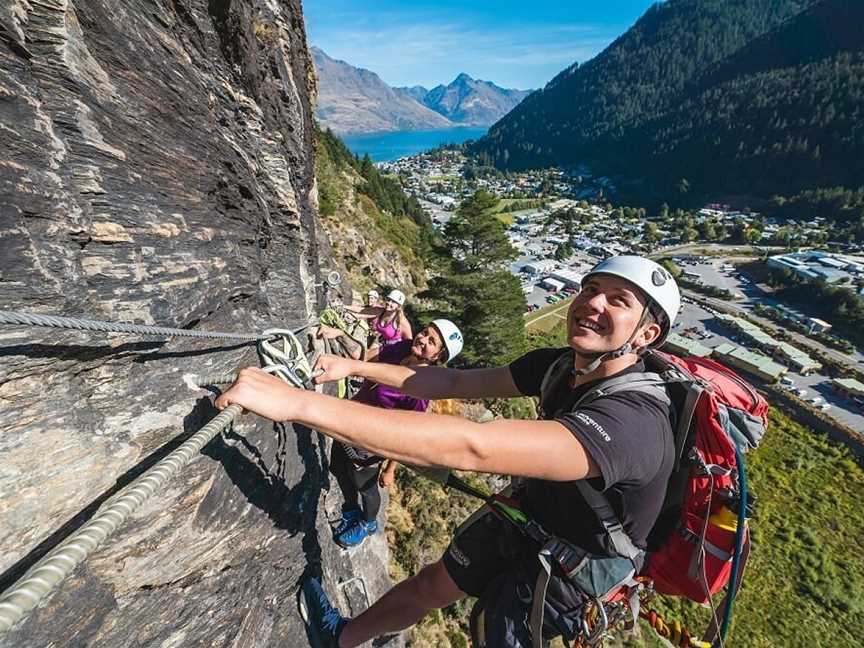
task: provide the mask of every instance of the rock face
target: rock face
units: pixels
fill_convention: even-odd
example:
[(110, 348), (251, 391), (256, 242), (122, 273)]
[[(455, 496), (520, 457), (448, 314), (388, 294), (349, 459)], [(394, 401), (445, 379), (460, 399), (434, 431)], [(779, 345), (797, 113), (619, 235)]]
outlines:
[(319, 84), (317, 115), (322, 124), (337, 133), (358, 132), (377, 132), (401, 130), (419, 130), (452, 127), (448, 120), (404, 93), (398, 92), (385, 83), (373, 72), (331, 58), (318, 48), (312, 48)]
[[(315, 283), (328, 261), (317, 231), (311, 133), (314, 80), (299, 0), (39, 0), (6, 0), (0, 8), (0, 308), (197, 329), (250, 332), (305, 323), (318, 305)], [(307, 646), (293, 593), (303, 572), (321, 573), (343, 606), (358, 608), (358, 575), (372, 598), (386, 586), (386, 546), (380, 538), (350, 558), (337, 552), (330, 539), (326, 509), (335, 516), (339, 497), (322, 495), (328, 486), (326, 440), (316, 432), (245, 416), (140, 509), (29, 618), (0, 639), (0, 646)], [(227, 371), (258, 362), (252, 345), (212, 340), (159, 340), (78, 332), (2, 327), (0, 341), (0, 589), (5, 589), (40, 557), (89, 519), (104, 501), (178, 445), (214, 415), (209, 393), (186, 386), (184, 374)]]

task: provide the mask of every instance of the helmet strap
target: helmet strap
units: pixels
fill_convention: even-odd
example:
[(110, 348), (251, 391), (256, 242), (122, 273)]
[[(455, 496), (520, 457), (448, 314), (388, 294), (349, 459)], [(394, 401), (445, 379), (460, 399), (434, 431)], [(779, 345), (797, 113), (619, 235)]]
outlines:
[(583, 376), (591, 373), (597, 369), (600, 365), (608, 359), (616, 359), (621, 357), (630, 353), (635, 353), (639, 354), (644, 349), (634, 348), (632, 343), (638, 332), (644, 324), (647, 319), (649, 311), (649, 306), (647, 303), (637, 324), (627, 342), (617, 349), (596, 355), (592, 354), (578, 354), (583, 356), (592, 357), (594, 358), (586, 367), (573, 369), (573, 376)]

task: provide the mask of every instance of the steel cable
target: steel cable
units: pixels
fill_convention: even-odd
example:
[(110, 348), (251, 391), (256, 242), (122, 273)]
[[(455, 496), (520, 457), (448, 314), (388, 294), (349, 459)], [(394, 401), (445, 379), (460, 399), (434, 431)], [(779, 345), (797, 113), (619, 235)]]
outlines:
[(0, 311), (0, 324), (44, 327), (104, 332), (110, 332), (165, 336), (170, 337), (182, 337), (228, 339), (255, 341), (266, 339), (266, 334), (251, 334), (201, 331), (125, 323), (121, 323), (66, 317), (42, 315), (10, 311)]

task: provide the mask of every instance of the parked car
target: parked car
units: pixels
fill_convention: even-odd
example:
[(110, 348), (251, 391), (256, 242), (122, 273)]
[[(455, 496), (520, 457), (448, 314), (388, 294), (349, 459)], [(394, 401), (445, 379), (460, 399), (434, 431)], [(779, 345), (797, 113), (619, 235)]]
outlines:
[(795, 383), (793, 379), (787, 376), (783, 376), (780, 380), (780, 384), (787, 387), (793, 387)]
[(796, 390), (797, 395), (801, 398), (803, 398), (807, 396), (808, 395), (808, 391), (806, 389), (800, 388)]

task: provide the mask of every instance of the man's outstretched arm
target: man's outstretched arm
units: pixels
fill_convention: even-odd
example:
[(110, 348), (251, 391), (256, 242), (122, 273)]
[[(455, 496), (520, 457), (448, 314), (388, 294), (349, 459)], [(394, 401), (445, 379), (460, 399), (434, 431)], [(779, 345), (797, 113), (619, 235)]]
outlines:
[(258, 369), (250, 368), (242, 371), (236, 383), (215, 401), (218, 408), (234, 403), (275, 421), (297, 421), (319, 430), (337, 440), (363, 447), (376, 454), (403, 463), (562, 481), (576, 480), (599, 475), (599, 469), (581, 443), (560, 423), (553, 421), (529, 421), (502, 419), (483, 424), (456, 417), (405, 411), (386, 410), (294, 388)]
[(319, 357), (314, 369), (324, 372), (314, 379), (316, 383), (334, 381), (351, 375), (361, 377), (377, 383), (393, 387), (411, 396), (427, 399), (516, 397), (521, 395), (513, 380), (509, 367), (485, 369), (461, 370), (427, 366), (418, 367), (365, 362), (329, 355)]

